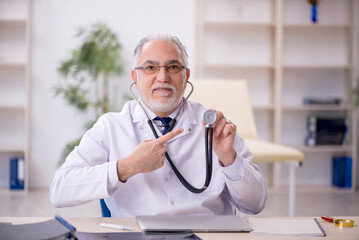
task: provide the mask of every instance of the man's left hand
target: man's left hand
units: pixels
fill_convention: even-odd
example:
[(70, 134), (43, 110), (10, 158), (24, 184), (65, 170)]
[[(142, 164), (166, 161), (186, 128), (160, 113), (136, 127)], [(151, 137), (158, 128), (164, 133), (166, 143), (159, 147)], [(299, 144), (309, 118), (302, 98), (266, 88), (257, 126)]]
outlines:
[[(218, 157), (221, 163), (225, 166), (231, 165), (234, 161), (236, 156), (236, 152), (233, 146), (234, 141), (237, 128), (237, 126), (229, 120), (225, 118), (222, 112), (213, 110), (217, 113), (217, 118), (216, 123), (212, 124), (213, 128), (213, 149)], [(202, 119), (202, 123), (204, 127), (204, 132), (206, 123)]]

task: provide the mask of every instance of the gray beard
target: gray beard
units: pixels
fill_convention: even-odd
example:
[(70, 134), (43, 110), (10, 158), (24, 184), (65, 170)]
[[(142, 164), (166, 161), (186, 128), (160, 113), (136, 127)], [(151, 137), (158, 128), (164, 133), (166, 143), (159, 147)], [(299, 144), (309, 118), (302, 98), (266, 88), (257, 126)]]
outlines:
[(183, 90), (184, 91), (178, 95), (180, 96), (177, 96), (177, 89), (172, 86), (173, 94), (173, 96), (171, 98), (167, 99), (167, 101), (163, 103), (163, 102), (152, 98), (151, 94), (149, 97), (149, 98), (142, 96), (141, 97), (147, 106), (154, 112), (167, 113), (173, 111), (179, 106), (184, 94), (186, 82), (184, 82)]
[(161, 112), (165, 113), (170, 112), (176, 108), (179, 104), (182, 97), (181, 97), (177, 99), (176, 96), (173, 96), (173, 97), (169, 99), (164, 103), (156, 100), (152, 98), (148, 99), (150, 100), (144, 99), (151, 110), (155, 112)]

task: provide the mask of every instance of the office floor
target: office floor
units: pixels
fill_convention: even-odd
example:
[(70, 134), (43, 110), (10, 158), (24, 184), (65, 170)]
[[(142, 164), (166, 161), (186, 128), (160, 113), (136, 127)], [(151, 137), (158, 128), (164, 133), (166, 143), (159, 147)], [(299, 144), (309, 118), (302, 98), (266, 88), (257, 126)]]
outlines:
[[(9, 216), (53, 216), (56, 214), (67, 217), (97, 217), (101, 216), (99, 202), (93, 201), (80, 206), (68, 208), (56, 208), (51, 205), (48, 196), (48, 191), (43, 190), (39, 191), (30, 191), (27, 195), (21, 194), (0, 194), (0, 217)], [(322, 215), (341, 216), (359, 216), (359, 191), (354, 192), (338, 190), (331, 190), (319, 188), (305, 189), (298, 188), (296, 197), (296, 216), (318, 216)], [(267, 204), (264, 210), (258, 216), (266, 217), (287, 216), (288, 212), (288, 194), (286, 190), (269, 191)]]

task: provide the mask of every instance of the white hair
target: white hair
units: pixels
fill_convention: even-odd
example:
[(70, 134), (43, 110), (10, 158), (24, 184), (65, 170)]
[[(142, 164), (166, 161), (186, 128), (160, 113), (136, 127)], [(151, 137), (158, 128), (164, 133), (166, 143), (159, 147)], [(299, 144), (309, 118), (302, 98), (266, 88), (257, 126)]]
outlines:
[(137, 65), (139, 60), (139, 56), (142, 49), (145, 44), (149, 42), (158, 41), (166, 41), (175, 43), (176, 45), (179, 49), (185, 66), (186, 68), (188, 65), (188, 56), (186, 48), (180, 41), (178, 38), (169, 34), (151, 34), (141, 39), (139, 43), (137, 45), (134, 51), (134, 56), (133, 69), (138, 66)]

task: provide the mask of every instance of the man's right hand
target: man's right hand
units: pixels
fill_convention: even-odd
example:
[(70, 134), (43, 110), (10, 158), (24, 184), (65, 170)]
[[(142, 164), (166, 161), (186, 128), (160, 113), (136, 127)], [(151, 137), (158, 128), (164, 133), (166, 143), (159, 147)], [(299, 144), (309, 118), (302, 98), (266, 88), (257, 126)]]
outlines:
[(174, 137), (184, 131), (182, 128), (171, 131), (158, 139), (152, 140), (145, 140), (140, 143), (136, 148), (131, 155), (128, 156), (117, 161), (117, 167), (118, 179), (123, 182), (132, 176), (138, 173), (143, 173), (150, 172), (162, 167), (164, 164), (165, 157), (165, 153), (167, 150), (167, 142)]

